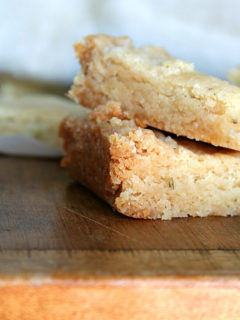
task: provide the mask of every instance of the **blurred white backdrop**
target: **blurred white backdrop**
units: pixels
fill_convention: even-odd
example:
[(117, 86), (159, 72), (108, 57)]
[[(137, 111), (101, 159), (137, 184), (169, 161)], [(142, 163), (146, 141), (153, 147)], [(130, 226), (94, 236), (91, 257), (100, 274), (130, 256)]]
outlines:
[(165, 47), (172, 55), (194, 63), (199, 70), (225, 79), (228, 71), (240, 63), (240, 0), (234, 0), (107, 0), (6, 0), (0, 0), (0, 72), (10, 72), (14, 75), (54, 82), (70, 83), (79, 68), (78, 62), (74, 59), (73, 44), (84, 36), (91, 33), (108, 33), (114, 35), (128, 35), (133, 38), (136, 45), (153, 44)]

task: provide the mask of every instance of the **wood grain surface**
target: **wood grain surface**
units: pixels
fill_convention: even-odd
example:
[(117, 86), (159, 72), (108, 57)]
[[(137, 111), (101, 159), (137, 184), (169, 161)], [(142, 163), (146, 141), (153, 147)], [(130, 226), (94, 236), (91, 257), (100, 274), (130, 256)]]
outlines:
[(148, 319), (152, 317), (156, 319), (240, 319), (240, 217), (222, 217), (177, 219), (170, 221), (147, 221), (131, 219), (119, 214), (86, 189), (68, 179), (64, 170), (59, 167), (59, 160), (1, 157), (0, 163), (0, 319), (48, 319)]

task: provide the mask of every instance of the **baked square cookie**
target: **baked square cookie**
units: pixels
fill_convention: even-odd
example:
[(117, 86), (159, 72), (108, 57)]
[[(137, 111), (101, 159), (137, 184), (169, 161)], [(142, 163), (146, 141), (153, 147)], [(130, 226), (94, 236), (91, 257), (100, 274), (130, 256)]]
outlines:
[(63, 139), (65, 156), (61, 164), (67, 168), (71, 177), (90, 189), (121, 213), (135, 218), (154, 219), (169, 219), (176, 217), (198, 216), (202, 217), (214, 215), (224, 216), (240, 214), (240, 152), (215, 147), (183, 138), (178, 138), (167, 136), (159, 131), (144, 129), (136, 125), (133, 120), (124, 120), (119, 103), (110, 102), (105, 106), (99, 107), (82, 117), (67, 117), (60, 126), (60, 135)]
[(136, 48), (128, 37), (121, 37), (117, 38), (105, 35), (93, 35), (85, 38), (85, 41), (75, 44), (75, 50), (80, 61), (82, 69), (75, 79), (69, 95), (79, 103), (89, 108), (93, 108), (110, 100), (120, 101), (125, 116), (136, 121), (142, 126), (146, 125), (173, 133), (179, 136), (185, 136), (189, 138), (210, 143), (214, 145), (240, 150), (240, 89), (226, 82), (216, 78), (197, 72), (192, 64), (173, 58), (162, 48), (150, 46)]
[(56, 95), (46, 94), (23, 94), (19, 96), (0, 98), (0, 137), (17, 135), (22, 136), (28, 136), (40, 141), (49, 146), (57, 148), (61, 146), (61, 141), (58, 136), (58, 129), (61, 122), (66, 116), (71, 114), (81, 116), (84, 108), (79, 108), (79, 106), (68, 99)]
[(238, 86), (240, 86), (240, 65), (235, 69), (231, 70), (228, 75), (229, 80), (234, 84)]

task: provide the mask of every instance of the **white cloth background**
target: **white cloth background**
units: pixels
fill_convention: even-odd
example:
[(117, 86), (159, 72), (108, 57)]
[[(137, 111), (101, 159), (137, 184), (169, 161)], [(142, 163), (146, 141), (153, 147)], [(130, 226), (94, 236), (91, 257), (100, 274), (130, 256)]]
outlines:
[(240, 0), (234, 0), (120, 0), (32, 0), (0, 0), (0, 72), (10, 72), (16, 75), (29, 77), (56, 82), (70, 83), (79, 68), (78, 63), (74, 58), (73, 43), (90, 33), (107, 33), (115, 35), (128, 35), (132, 37), (137, 45), (152, 44), (163, 46), (174, 56), (193, 62), (199, 70), (225, 79), (228, 71), (240, 63)]

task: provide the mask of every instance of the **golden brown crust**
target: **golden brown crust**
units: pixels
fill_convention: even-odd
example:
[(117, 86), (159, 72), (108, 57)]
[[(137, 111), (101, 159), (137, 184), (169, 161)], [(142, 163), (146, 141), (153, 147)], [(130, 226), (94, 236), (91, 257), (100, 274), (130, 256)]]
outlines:
[(101, 35), (87, 36), (85, 42), (74, 46), (82, 66), (82, 70), (75, 79), (69, 95), (79, 103), (92, 109), (111, 100), (121, 101), (125, 117), (136, 120), (144, 126), (147, 125), (190, 138), (233, 149), (240, 150), (240, 89), (216, 78), (201, 74), (196, 72), (193, 65), (177, 59), (173, 59), (164, 49), (155, 47), (147, 47), (135, 48), (130, 39), (125, 37), (117, 38)]
[(99, 107), (89, 114), (87, 121), (71, 117), (65, 120), (61, 125), (60, 134), (64, 140), (65, 156), (63, 163), (68, 169), (72, 177), (91, 189), (121, 213), (135, 218), (170, 219), (174, 217), (220, 215), (235, 215), (240, 214), (240, 153), (203, 144), (183, 139), (167, 137), (160, 132), (140, 128), (131, 120), (123, 120), (119, 103), (110, 102), (104, 107)]

